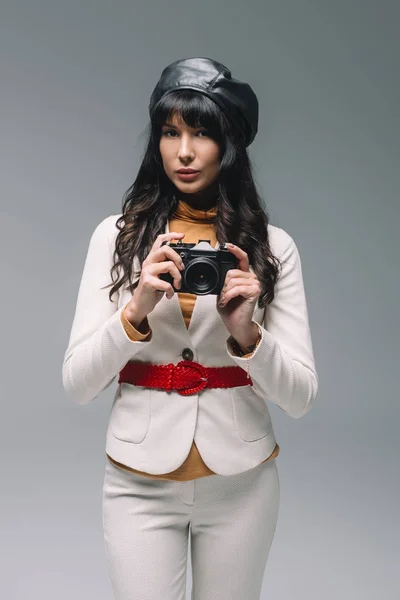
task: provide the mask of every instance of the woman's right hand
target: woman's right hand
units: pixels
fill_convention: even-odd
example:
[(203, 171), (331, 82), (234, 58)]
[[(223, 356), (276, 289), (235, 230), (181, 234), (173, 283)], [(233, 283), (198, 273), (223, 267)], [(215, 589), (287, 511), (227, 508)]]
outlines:
[[(124, 315), (131, 322), (133, 326), (137, 328), (144, 319), (155, 307), (165, 293), (169, 299), (173, 297), (175, 288), (181, 287), (181, 275), (180, 271), (185, 267), (179, 254), (167, 245), (160, 245), (165, 241), (169, 241), (183, 238), (185, 234), (174, 232), (170, 232), (158, 235), (147, 257), (143, 262), (140, 276), (138, 284), (130, 300), (124, 309)], [(160, 279), (157, 275), (168, 272), (173, 276), (174, 287), (169, 283)]]

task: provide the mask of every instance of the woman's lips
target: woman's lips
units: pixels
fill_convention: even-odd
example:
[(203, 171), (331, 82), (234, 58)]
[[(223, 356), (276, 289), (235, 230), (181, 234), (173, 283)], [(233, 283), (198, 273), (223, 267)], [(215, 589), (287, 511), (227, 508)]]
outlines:
[(185, 173), (177, 172), (177, 176), (181, 179), (185, 181), (190, 181), (195, 179), (200, 173), (201, 172), (197, 171), (195, 172), (189, 173)]

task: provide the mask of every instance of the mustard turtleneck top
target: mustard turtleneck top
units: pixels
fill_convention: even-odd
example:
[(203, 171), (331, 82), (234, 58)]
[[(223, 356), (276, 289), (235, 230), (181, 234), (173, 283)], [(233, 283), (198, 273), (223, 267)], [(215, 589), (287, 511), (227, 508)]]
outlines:
[[(209, 239), (211, 245), (215, 247), (217, 242), (215, 230), (215, 219), (217, 211), (216, 206), (207, 210), (194, 208), (184, 201), (180, 200), (176, 209), (169, 221), (169, 231), (181, 232), (185, 234), (183, 241), (187, 243), (197, 243), (199, 239)], [(146, 477), (179, 481), (189, 480), (215, 474), (204, 462), (193, 439), (191, 448), (187, 457), (181, 466), (169, 473), (157, 475), (137, 470), (114, 460), (110, 455), (106, 454), (108, 459), (117, 466)], [(127, 335), (134, 341), (145, 341), (151, 337), (151, 330), (146, 318), (140, 326), (141, 331), (137, 330), (125, 317), (122, 310), (121, 320)], [(177, 292), (186, 327), (188, 328), (197, 296), (194, 294)], [(272, 454), (262, 462), (272, 459), (278, 455), (280, 449), (277, 443)], [(231, 351), (235, 353), (233, 346)]]

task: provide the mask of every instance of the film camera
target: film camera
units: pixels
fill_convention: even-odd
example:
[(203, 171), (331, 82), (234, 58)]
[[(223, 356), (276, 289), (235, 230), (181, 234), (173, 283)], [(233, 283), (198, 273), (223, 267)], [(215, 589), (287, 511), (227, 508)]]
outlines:
[[(173, 289), (178, 292), (184, 292), (199, 295), (203, 295), (212, 294), (219, 295), (223, 287), (227, 271), (233, 268), (237, 268), (238, 260), (223, 244), (218, 249), (214, 249), (210, 244), (210, 240), (199, 240), (197, 244), (179, 241), (175, 244), (167, 241), (161, 245), (167, 244), (179, 254), (186, 268), (181, 272), (182, 278), (181, 289)], [(161, 273), (159, 278), (170, 283), (173, 287), (173, 278), (170, 273)]]

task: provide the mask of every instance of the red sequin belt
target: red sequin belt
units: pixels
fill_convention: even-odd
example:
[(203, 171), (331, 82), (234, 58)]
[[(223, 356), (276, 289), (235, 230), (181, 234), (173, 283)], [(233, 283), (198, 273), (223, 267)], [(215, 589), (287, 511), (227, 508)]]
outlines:
[(196, 362), (183, 360), (176, 365), (172, 364), (160, 365), (130, 361), (125, 366), (120, 372), (118, 383), (124, 382), (140, 386), (177, 392), (182, 395), (196, 394), (206, 388), (227, 388), (239, 386), (253, 385), (252, 380), (242, 368), (237, 366), (213, 367), (206, 367)]

